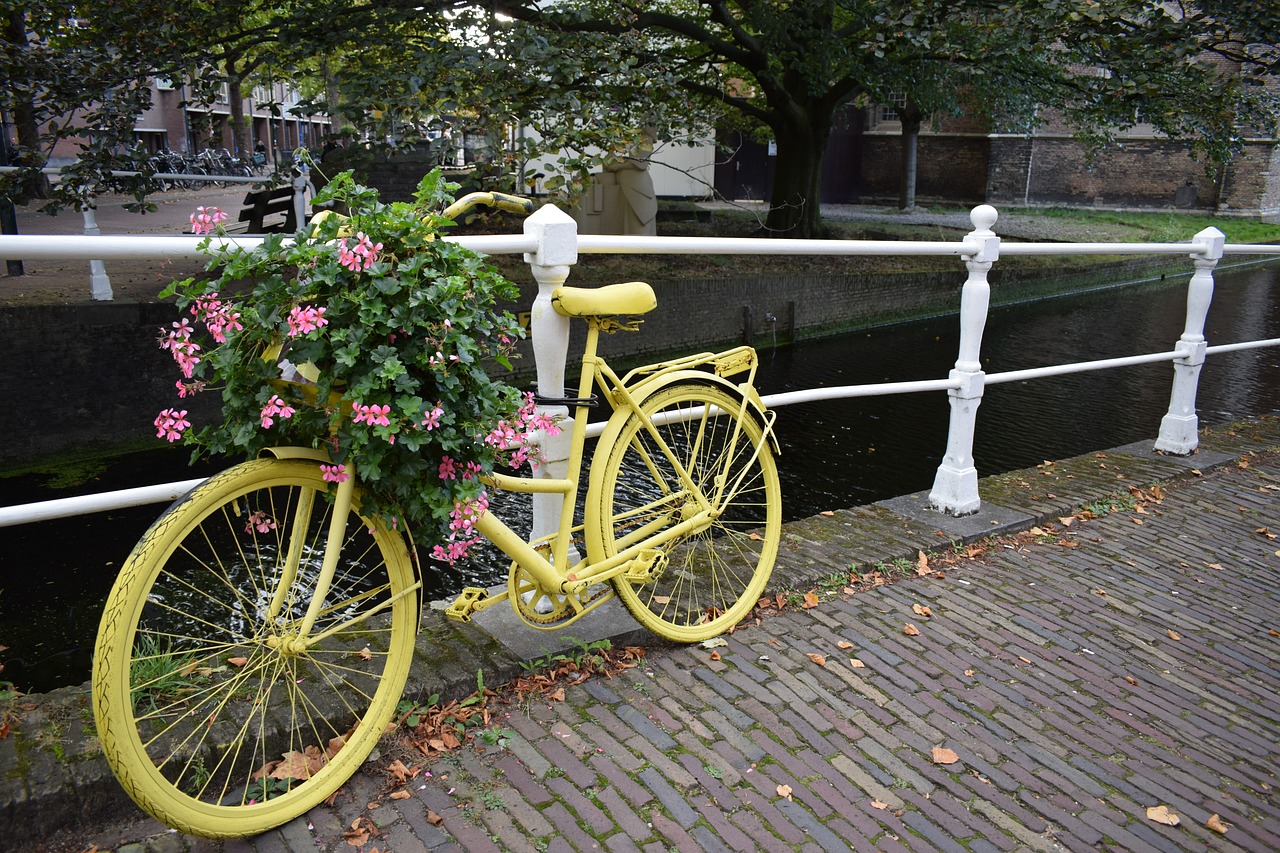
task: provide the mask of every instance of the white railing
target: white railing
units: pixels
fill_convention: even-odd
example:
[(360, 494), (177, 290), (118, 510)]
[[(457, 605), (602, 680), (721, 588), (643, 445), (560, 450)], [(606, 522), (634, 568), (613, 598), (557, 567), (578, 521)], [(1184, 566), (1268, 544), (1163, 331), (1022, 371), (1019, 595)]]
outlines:
[[(1243, 349), (1280, 346), (1280, 339), (1257, 340), (1210, 347), (1205, 342), (1204, 323), (1213, 293), (1215, 268), (1224, 255), (1280, 255), (1280, 245), (1227, 244), (1218, 228), (1207, 228), (1184, 243), (1003, 243), (992, 230), (998, 214), (990, 205), (979, 206), (970, 213), (974, 229), (963, 240), (946, 242), (794, 240), (580, 236), (573, 218), (549, 204), (526, 220), (523, 234), (451, 238), (470, 249), (487, 254), (524, 254), (538, 287), (531, 311), (531, 332), (539, 390), (548, 397), (563, 397), (569, 322), (551, 308), (551, 292), (566, 281), (579, 253), (656, 253), (956, 256), (967, 268), (960, 304), (960, 340), (957, 361), (946, 378), (804, 390), (766, 396), (765, 404), (774, 407), (826, 399), (946, 390), (951, 403), (947, 447), (929, 498), (934, 510), (956, 516), (977, 512), (981, 505), (972, 451), (978, 408), (986, 385), (1162, 361), (1174, 363), (1170, 408), (1162, 421), (1155, 449), (1174, 455), (1189, 455), (1197, 446), (1196, 390), (1201, 367), (1208, 355)], [(1185, 329), (1169, 351), (991, 374), (981, 369), (980, 353), (990, 294), (988, 273), (1002, 255), (1186, 255), (1195, 269), (1189, 284)], [(0, 236), (0, 259), (83, 259), (200, 257), (201, 237), (93, 236)], [(0, 509), (0, 526), (4, 526), (174, 499), (199, 481), (190, 481)], [(547, 463), (540, 470), (543, 476), (563, 477), (570, 428), (542, 444)], [(549, 534), (558, 518), (557, 495), (535, 495), (533, 537)], [(259, 245), (263, 237), (221, 237), (225, 242), (243, 246)], [(552, 411), (567, 418), (564, 407)]]
[[(105, 260), (112, 259), (160, 258), (175, 256), (169, 249), (174, 246), (170, 237), (155, 237), (156, 242), (145, 246), (140, 243), (131, 243), (126, 251), (112, 253), (108, 244), (106, 253), (98, 257), (81, 258), (60, 252), (55, 242), (46, 252), (35, 251), (22, 257), (6, 256), (0, 260), (28, 261), (33, 260), (80, 259), (89, 261), (89, 285), (91, 298), (97, 301), (111, 301), (114, 297), (109, 275), (105, 267)], [(238, 176), (157, 172), (154, 177), (169, 180), (185, 180), (209, 183), (215, 182), (227, 184), (267, 184), (274, 180), (272, 176)], [(296, 221), (302, 222), (306, 220), (307, 198), (315, 193), (304, 163), (300, 173), (291, 179), (292, 199)], [(92, 237), (101, 237), (94, 208), (87, 207), (81, 211), (83, 219), (83, 234)], [(138, 177), (142, 172), (117, 170), (110, 173), (113, 177)], [(60, 176), (61, 170), (51, 167), (40, 170), (54, 180)], [(2, 166), (0, 174), (19, 171), (18, 167)], [(143, 250), (147, 254), (136, 254)], [(184, 252), (176, 256), (187, 256)]]

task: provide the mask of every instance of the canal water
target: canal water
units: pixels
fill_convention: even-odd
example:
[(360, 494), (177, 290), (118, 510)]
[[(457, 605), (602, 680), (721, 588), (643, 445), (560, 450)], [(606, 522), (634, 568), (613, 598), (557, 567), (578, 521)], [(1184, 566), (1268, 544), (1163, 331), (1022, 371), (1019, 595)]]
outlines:
[[(99, 613), (118, 568), (162, 506), (153, 506), (0, 530), (0, 636), (1, 679), (27, 691), (42, 691), (87, 680)], [(929, 489), (945, 448), (948, 408), (945, 392), (799, 404), (777, 410), (785, 511), (789, 519)], [(1154, 437), (1169, 401), (1172, 366), (1162, 363), (988, 387), (979, 411), (974, 456), (981, 477)], [(983, 367), (990, 373), (1064, 363), (1172, 350), (1184, 326), (1187, 276), (993, 310), (983, 340)], [(945, 377), (957, 357), (958, 318), (949, 316), (773, 349), (767, 336), (755, 341), (763, 360), (757, 383), (764, 394), (798, 389)], [(1202, 371), (1198, 405), (1202, 426), (1280, 410), (1280, 347), (1212, 356)], [(1206, 330), (1210, 344), (1280, 337), (1280, 266), (1220, 272)], [(74, 488), (43, 478), (0, 479), (0, 505), (177, 480), (212, 472), (213, 467), (193, 472), (186, 467), (186, 451), (160, 450), (80, 474)], [(505, 581), (506, 563), (491, 553), (480, 562), (433, 577), (428, 598), (448, 598), (467, 585), (489, 585)]]

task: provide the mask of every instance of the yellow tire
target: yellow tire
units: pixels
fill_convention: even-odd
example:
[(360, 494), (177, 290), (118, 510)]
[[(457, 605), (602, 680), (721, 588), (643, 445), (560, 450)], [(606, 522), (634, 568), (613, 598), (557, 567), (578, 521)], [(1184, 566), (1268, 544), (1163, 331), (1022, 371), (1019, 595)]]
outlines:
[(592, 465), (585, 528), (589, 553), (608, 557), (696, 513), (704, 500), (713, 503), (716, 517), (705, 527), (661, 545), (664, 559), (649, 576), (620, 575), (612, 581), (621, 601), (641, 624), (663, 637), (682, 642), (699, 642), (724, 632), (748, 614), (763, 593), (776, 557), (781, 533), (781, 491), (775, 461), (761, 425), (751, 413), (739, 418), (740, 397), (718, 384), (680, 381), (654, 391), (640, 404), (666, 445), (687, 472), (702, 499), (685, 486), (659, 443), (636, 416), (626, 416), (618, 428), (605, 430)]
[(125, 564), (107, 601), (96, 645), (92, 680), (95, 717), (103, 750), (120, 783), (139, 806), (165, 824), (186, 833), (213, 838), (245, 837), (276, 827), (314, 807), (338, 789), (368, 757), (395, 711), (411, 662), (418, 618), (413, 563), (404, 538), (352, 510), (335, 577), (310, 637), (334, 628), (334, 633), (307, 647), (295, 640), (320, 569), (333, 505), (317, 461), (264, 459), (238, 465), (206, 481), (172, 506), (144, 535)]

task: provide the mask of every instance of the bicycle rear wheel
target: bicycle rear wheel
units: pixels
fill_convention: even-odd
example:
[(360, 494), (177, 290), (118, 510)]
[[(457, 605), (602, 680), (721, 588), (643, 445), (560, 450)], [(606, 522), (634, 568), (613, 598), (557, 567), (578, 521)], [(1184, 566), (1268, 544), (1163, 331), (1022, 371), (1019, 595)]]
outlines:
[(144, 535), (125, 564), (107, 602), (96, 646), (92, 681), (95, 715), (104, 753), (124, 788), (142, 808), (173, 829), (213, 838), (249, 836), (279, 825), (322, 802), (350, 777), (373, 749), (393, 713), (407, 677), (418, 615), (412, 559), (402, 537), (352, 509), (333, 582), (306, 646), (296, 638), (321, 568), (333, 508), (316, 461), (263, 459), (242, 464), (209, 479), (172, 506)]
[[(708, 526), (661, 545), (665, 557), (645, 576), (623, 574), (612, 579), (620, 600), (640, 623), (661, 636), (681, 642), (695, 642), (718, 635), (738, 623), (761, 597), (776, 557), (781, 532), (781, 492), (776, 465), (762, 427), (750, 413), (739, 418), (740, 398), (717, 385), (680, 381), (655, 392), (641, 404), (665, 444), (688, 472), (694, 487), (716, 510)], [(607, 431), (593, 461), (586, 533), (605, 556), (613, 554), (697, 513), (699, 496), (683, 484), (675, 467), (640, 419), (632, 415), (613, 436)]]

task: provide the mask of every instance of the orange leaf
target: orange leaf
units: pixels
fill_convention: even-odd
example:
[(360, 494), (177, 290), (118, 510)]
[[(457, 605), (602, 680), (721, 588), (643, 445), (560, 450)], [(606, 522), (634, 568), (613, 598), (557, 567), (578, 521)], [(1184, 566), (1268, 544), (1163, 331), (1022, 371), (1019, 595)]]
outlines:
[(835, 511), (831, 511), (820, 511), (819, 514), (820, 515), (828, 517), (831, 517), (835, 515)]
[(710, 660), (715, 661), (721, 661), (721, 654), (717, 651), (712, 651), (709, 656)]
[(792, 789), (790, 786), (783, 784), (779, 784), (776, 789), (779, 796), (792, 801)]
[(565, 692), (562, 686), (548, 696), (554, 701), (561, 702), (565, 700)]
[(820, 666), (826, 666), (826, 657), (817, 653), (809, 653), (807, 656), (811, 661)]
[(927, 606), (923, 606), (919, 604), (913, 604), (912, 610), (915, 614), (924, 618), (932, 618), (933, 614), (932, 610)]
[(1135, 678), (1131, 676), (1126, 676), (1125, 679), (1129, 684), (1137, 686), (1140, 682)]
[(367, 661), (372, 660), (373, 655), (369, 647), (365, 646), (361, 651), (355, 654), (362, 660)]
[(1169, 628), (1168, 632), (1168, 636), (1173, 640), (1177, 641), (1181, 639), (1181, 638), (1176, 632)]
[(929, 572), (928, 558), (923, 551), (918, 551), (917, 562), (917, 573), (922, 575)]
[(758, 533), (754, 531), (748, 534), (748, 539), (755, 541), (762, 541), (763, 537)]
[(390, 793), (390, 798), (394, 800), (401, 800), (411, 798), (411, 792), (401, 789)]
[(914, 624), (906, 623), (903, 630), (906, 635), (913, 636), (918, 636), (921, 632)]
[(1206, 821), (1206, 827), (1220, 834), (1226, 834), (1228, 827), (1223, 822), (1218, 814), (1214, 813)]
[(810, 609), (816, 607), (820, 604), (820, 600), (815, 590), (811, 590), (804, 595), (802, 607), (805, 609)]
[(888, 808), (888, 804), (878, 800), (873, 799), (870, 804), (874, 808), (880, 810), (884, 810)]
[(953, 750), (942, 747), (934, 747), (931, 752), (932, 761), (936, 764), (950, 765), (959, 761), (959, 757)]
[(1180, 819), (1178, 815), (1169, 810), (1168, 806), (1164, 805), (1160, 805), (1146, 808), (1146, 816), (1152, 821), (1166, 825), (1173, 826), (1179, 825)]
[(248, 663), (248, 659), (245, 657), (232, 657), (228, 659), (228, 663), (237, 667), (243, 667)]
[(855, 658), (850, 658), (850, 664), (853, 668), (857, 669), (866, 668), (866, 664), (859, 659)]
[(842, 640), (837, 643), (838, 648), (842, 650), (847, 650), (853, 648), (854, 644), (846, 640)]

